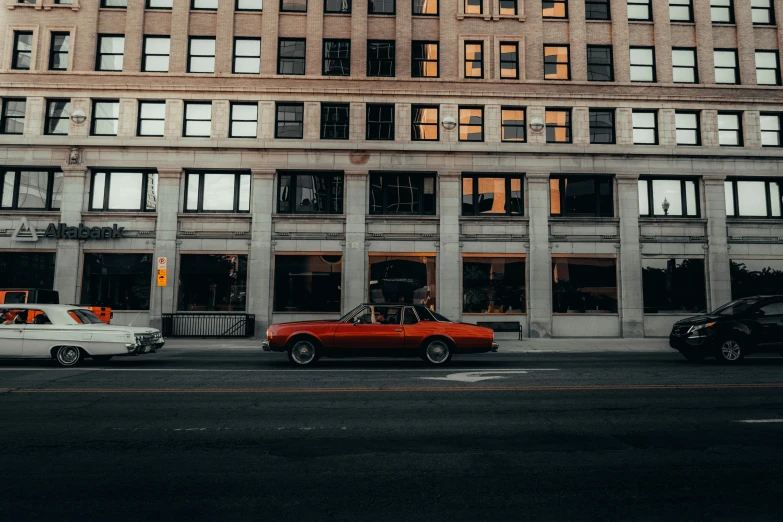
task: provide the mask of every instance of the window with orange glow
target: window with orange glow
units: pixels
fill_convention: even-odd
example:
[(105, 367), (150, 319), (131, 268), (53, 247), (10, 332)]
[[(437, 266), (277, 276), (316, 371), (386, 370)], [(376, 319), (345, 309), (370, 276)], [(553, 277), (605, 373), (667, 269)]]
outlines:
[(502, 43), (500, 45), (500, 75), (501, 79), (515, 79), (519, 78), (519, 59), (518, 44), (514, 43)]
[(411, 139), (415, 141), (437, 141), (439, 138), (439, 108), (436, 106), (412, 106), (411, 110), (412, 132)]
[(439, 73), (438, 66), (438, 43), (434, 42), (418, 42), (414, 41), (412, 44), (412, 62), (411, 77), (438, 77)]
[(543, 18), (566, 19), (568, 15), (567, 8), (567, 0), (560, 0), (546, 1), (546, 0), (542, 2), (542, 14)]
[(545, 114), (547, 143), (571, 143), (571, 121), (569, 109), (547, 109)]
[(473, 107), (469, 108), (459, 107), (459, 141), (474, 141), (479, 142), (483, 141), (483, 107)]
[(525, 142), (526, 135), (525, 130), (525, 112), (524, 108), (519, 108), (501, 107), (501, 140), (505, 142)]
[(522, 181), (521, 175), (487, 176), (470, 175), (463, 177), (462, 196), (462, 215), (467, 216), (492, 215), (514, 215), (519, 216), (523, 215)]
[(483, 78), (483, 70), (484, 66), (483, 55), (483, 42), (465, 42), (465, 78)]
[(548, 80), (570, 80), (569, 47), (566, 45), (544, 45), (544, 78)]
[(465, 12), (467, 14), (483, 14), (483, 0), (464, 0)]

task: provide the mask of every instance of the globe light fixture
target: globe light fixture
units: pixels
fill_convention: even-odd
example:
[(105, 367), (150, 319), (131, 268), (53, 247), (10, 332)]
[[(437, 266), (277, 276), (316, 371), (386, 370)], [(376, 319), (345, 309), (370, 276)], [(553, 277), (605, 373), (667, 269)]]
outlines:
[(545, 126), (543, 121), (540, 117), (536, 117), (531, 119), (530, 123), (530, 127), (532, 131), (537, 133), (542, 131), (543, 130)]
[(456, 127), (457, 123), (455, 119), (451, 116), (448, 116), (444, 117), (441, 123), (444, 129), (448, 130), (452, 130)]
[(86, 114), (80, 109), (76, 109), (76, 110), (72, 112), (71, 117), (70, 117), (72, 122), (78, 125), (84, 123), (86, 120)]
[(664, 212), (664, 215), (668, 215), (669, 207), (670, 209), (670, 204), (666, 198), (665, 198), (663, 202), (662, 203), (662, 208)]

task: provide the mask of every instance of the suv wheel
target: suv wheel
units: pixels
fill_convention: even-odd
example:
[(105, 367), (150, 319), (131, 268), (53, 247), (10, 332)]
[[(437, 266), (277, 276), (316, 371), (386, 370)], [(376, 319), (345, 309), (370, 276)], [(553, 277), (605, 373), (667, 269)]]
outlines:
[(727, 339), (722, 342), (718, 348), (716, 355), (718, 362), (725, 364), (739, 364), (744, 359), (745, 353), (745, 343), (735, 339)]

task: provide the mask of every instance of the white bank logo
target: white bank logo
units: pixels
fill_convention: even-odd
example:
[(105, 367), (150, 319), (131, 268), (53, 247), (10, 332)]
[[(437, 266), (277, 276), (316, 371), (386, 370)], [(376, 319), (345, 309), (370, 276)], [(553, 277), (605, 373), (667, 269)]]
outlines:
[(20, 224), (15, 228), (11, 238), (12, 240), (22, 242), (36, 242), (39, 240), (39, 236), (35, 228), (30, 225), (26, 217), (22, 217)]
[(81, 223), (77, 226), (68, 226), (62, 223), (50, 223), (42, 234), (39, 234), (33, 226), (31, 226), (27, 218), (23, 217), (12, 234), (11, 239), (20, 242), (37, 242), (41, 237), (50, 239), (65, 240), (78, 240), (125, 239), (124, 231), (126, 227), (119, 227), (116, 223), (109, 227), (88, 227)]

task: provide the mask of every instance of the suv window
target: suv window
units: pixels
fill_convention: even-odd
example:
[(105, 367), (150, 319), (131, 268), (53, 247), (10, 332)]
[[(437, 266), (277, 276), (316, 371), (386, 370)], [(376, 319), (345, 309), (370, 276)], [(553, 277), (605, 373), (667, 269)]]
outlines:
[(27, 299), (27, 292), (7, 292), (5, 295), (5, 304), (22, 304), (26, 303)]
[(764, 312), (759, 315), (768, 316), (774, 316), (783, 315), (783, 302), (773, 302), (765, 305), (760, 308), (758, 312)]

